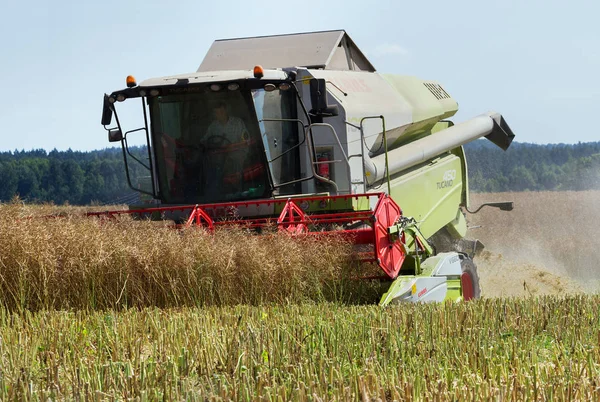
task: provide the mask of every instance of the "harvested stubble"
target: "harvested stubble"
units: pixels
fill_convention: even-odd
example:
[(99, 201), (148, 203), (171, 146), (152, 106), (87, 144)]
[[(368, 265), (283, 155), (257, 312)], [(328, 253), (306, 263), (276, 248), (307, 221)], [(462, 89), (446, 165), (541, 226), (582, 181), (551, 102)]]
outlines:
[(176, 310), (134, 309), (118, 312), (65, 312), (11, 313), (0, 309), (0, 399), (159, 400), (418, 400), (441, 401), (494, 400), (570, 401), (600, 400), (600, 296), (575, 296), (564, 299), (548, 297), (540, 299), (483, 300), (456, 304), (402, 305), (383, 309), (376, 306), (341, 306), (337, 304), (188, 308)]
[(586, 191), (498, 193), (490, 194), (471, 194), (472, 206), (491, 201), (514, 201), (514, 211), (507, 212), (492, 208), (485, 208), (475, 215), (468, 214), (470, 229), (469, 237), (481, 240), (490, 254), (485, 258), (476, 258), (482, 281), (482, 292), (486, 297), (527, 296), (531, 293), (565, 294), (581, 291), (600, 292), (600, 249), (597, 244), (600, 234), (600, 191)]
[(344, 299), (358, 301), (361, 296), (355, 293), (369, 287), (346, 279), (355, 273), (356, 265), (351, 258), (351, 246), (340, 239), (293, 238), (284, 234), (252, 235), (241, 229), (222, 231), (212, 234), (196, 228), (181, 231), (172, 229), (164, 222), (139, 221), (123, 218), (114, 221), (86, 218), (67, 211), (62, 218), (27, 218), (32, 215), (46, 213), (48, 209), (11, 204), (0, 206), (0, 285), (1, 304), (10, 310), (29, 310), (74, 308), (94, 309), (153, 306), (161, 307), (180, 306), (230, 305), (240, 303), (256, 304), (268, 302), (331, 301)]

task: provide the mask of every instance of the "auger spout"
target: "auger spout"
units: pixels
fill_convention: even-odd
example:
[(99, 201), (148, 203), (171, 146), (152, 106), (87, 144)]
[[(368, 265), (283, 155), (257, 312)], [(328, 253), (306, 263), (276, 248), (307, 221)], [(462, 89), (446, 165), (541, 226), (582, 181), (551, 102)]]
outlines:
[[(397, 173), (426, 161), (438, 155), (482, 137), (486, 137), (503, 149), (507, 149), (514, 137), (512, 131), (499, 113), (490, 112), (481, 115), (395, 149), (388, 152), (389, 166), (390, 175)], [(365, 154), (365, 168), (368, 173), (367, 180), (370, 185), (383, 179), (385, 175), (385, 153), (371, 158)]]

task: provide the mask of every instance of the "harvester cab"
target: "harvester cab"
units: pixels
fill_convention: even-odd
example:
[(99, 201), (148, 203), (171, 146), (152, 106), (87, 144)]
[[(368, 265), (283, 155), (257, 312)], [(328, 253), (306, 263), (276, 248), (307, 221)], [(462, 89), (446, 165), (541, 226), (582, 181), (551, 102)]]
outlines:
[[(462, 144), (484, 137), (506, 150), (514, 136), (501, 115), (489, 112), (455, 126), (450, 120), (459, 106), (439, 83), (410, 77), (380, 74), (343, 30), (215, 41), (196, 72), (135, 82), (134, 77), (127, 77), (127, 88), (105, 95), (102, 121), (111, 142), (121, 142), (129, 186), (153, 199), (153, 206), (132, 206), (129, 212), (144, 216), (160, 215), (165, 218), (212, 227), (234, 223), (258, 227), (276, 222), (280, 229), (297, 234), (343, 234), (359, 245), (371, 245), (370, 251), (359, 256), (363, 262), (377, 264), (383, 271), (382, 280), (396, 280), (382, 299), (382, 304), (403, 300), (422, 301), (479, 297), (477, 272), (470, 258), (450, 246), (466, 236), (466, 221), (461, 207), (468, 208), (467, 166)], [(123, 133), (116, 107), (117, 103), (136, 98), (141, 99), (143, 123), (140, 128)], [(146, 143), (143, 155), (130, 149), (126, 137), (135, 132), (145, 133)], [(136, 163), (147, 172), (144, 187), (130, 179), (130, 163)]]

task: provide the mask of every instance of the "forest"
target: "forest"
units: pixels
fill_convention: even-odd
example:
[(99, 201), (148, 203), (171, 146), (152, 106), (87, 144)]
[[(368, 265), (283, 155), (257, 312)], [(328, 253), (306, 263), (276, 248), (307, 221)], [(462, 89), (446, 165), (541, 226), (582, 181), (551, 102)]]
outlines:
[(465, 145), (465, 150), (467, 157), (471, 190), (477, 192), (530, 191), (546, 191), (585, 190), (600, 189), (600, 142), (594, 142), (571, 144), (551, 144), (541, 145), (525, 143), (513, 143), (508, 150), (504, 152), (486, 140), (479, 140)]
[[(42, 149), (0, 152), (0, 201), (8, 201), (17, 196), (26, 202), (52, 202), (56, 204), (86, 205), (91, 204), (110, 204), (134, 202), (140, 196), (129, 188), (123, 161), (123, 154), (120, 148), (109, 148), (90, 152), (53, 150), (49, 152)], [(484, 139), (465, 145), (467, 157), (471, 191), (478, 192), (580, 190), (600, 189), (600, 142), (569, 144), (550, 144), (542, 145), (514, 142), (506, 153)], [(145, 175), (144, 168), (129, 157), (132, 182)], [(134, 148), (131, 153), (143, 159), (145, 148)]]

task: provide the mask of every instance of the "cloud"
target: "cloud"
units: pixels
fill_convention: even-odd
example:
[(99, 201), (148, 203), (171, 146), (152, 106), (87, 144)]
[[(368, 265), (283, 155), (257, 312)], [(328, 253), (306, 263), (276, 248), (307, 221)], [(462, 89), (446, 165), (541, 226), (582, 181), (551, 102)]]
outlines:
[(369, 56), (377, 57), (381, 57), (393, 55), (407, 56), (410, 53), (407, 49), (397, 44), (383, 43), (376, 46), (375, 48), (368, 52)]

